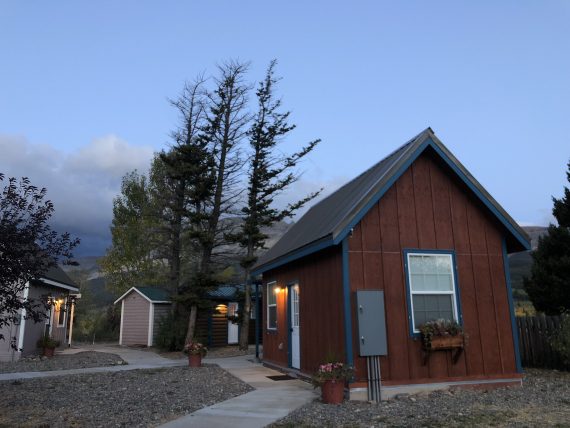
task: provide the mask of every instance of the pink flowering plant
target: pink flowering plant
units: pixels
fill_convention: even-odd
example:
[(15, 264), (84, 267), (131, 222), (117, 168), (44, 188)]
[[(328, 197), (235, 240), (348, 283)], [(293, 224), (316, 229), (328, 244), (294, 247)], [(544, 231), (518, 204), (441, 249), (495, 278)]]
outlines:
[(321, 386), (325, 381), (340, 381), (344, 382), (349, 380), (353, 377), (354, 373), (354, 368), (345, 364), (341, 362), (331, 362), (320, 365), (318, 369), (314, 374), (312, 378), (313, 383), (315, 387)]
[(184, 353), (192, 355), (200, 355), (203, 357), (206, 355), (208, 350), (206, 346), (199, 342), (188, 342), (184, 347)]

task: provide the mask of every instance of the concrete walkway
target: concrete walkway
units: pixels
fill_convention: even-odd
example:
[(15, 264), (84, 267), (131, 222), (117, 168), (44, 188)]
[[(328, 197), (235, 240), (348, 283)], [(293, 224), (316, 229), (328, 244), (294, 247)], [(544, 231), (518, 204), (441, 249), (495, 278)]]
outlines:
[(282, 373), (272, 370), (252, 361), (252, 356), (241, 356), (232, 358), (214, 359), (208, 359), (204, 362), (217, 364), (238, 378), (256, 388), (256, 390), (220, 403), (207, 407), (161, 426), (161, 428), (182, 428), (186, 427), (207, 428), (228, 427), (237, 428), (244, 427), (252, 428), (263, 427), (287, 415), (294, 410), (318, 397), (311, 384), (298, 380), (274, 381), (266, 376), (281, 375)]
[(58, 355), (68, 355), (86, 351), (95, 351), (115, 354), (119, 356), (128, 363), (128, 365), (96, 367), (62, 370), (10, 373), (0, 374), (0, 381), (7, 380), (38, 378), (88, 373), (111, 372), (123, 371), (141, 369), (148, 369), (168, 367), (183, 366), (188, 364), (186, 359), (177, 360), (173, 360), (162, 357), (151, 351), (147, 351), (117, 346), (100, 347), (72, 348), (57, 352)]

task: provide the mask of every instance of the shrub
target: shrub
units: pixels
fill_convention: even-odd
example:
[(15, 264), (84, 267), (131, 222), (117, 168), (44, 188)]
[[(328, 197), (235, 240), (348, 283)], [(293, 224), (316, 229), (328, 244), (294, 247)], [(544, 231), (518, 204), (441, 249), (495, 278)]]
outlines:
[(47, 334), (44, 335), (44, 336), (37, 341), (37, 348), (40, 348), (53, 349), (59, 346), (60, 342), (54, 339)]
[(184, 347), (187, 324), (187, 318), (180, 316), (176, 317), (174, 313), (169, 313), (160, 320), (155, 344), (160, 350), (172, 352), (173, 351), (182, 351)]

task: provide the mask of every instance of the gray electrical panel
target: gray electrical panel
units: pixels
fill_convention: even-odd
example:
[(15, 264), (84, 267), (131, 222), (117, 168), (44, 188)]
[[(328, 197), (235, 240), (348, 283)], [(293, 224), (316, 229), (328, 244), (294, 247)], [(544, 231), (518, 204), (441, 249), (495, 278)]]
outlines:
[(360, 356), (370, 356), (387, 355), (387, 337), (385, 317), (384, 292), (380, 290), (361, 290), (356, 292), (357, 301), (358, 337)]

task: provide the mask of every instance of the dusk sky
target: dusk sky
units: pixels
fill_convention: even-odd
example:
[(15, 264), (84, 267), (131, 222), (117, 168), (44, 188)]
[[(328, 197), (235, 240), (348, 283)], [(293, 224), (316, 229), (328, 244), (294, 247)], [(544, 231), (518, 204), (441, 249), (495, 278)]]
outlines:
[(121, 177), (132, 169), (146, 170), (153, 153), (169, 146), (169, 133), (176, 125), (177, 114), (166, 100), (177, 96), (185, 82), (201, 72), (214, 73), (216, 64), (232, 58), (251, 62), (250, 81), (260, 80), (271, 58), (278, 59), (277, 73), (283, 77), (278, 90), (298, 127), (283, 147), (290, 151), (317, 137), (323, 141), (302, 165), (304, 175), (287, 196), (293, 199), (322, 186), (330, 193), (430, 125), (441, 140), (521, 225), (546, 225), (553, 220), (551, 196), (561, 196), (570, 152), (570, 1), (537, 1), (401, 1), (395, 2), (275, 1), (115, 1), (2, 2), (0, 9), (0, 171), (9, 176), (28, 176), (37, 186), (46, 186), (56, 208), (55, 227), (72, 232), (84, 240), (77, 255), (101, 255), (109, 244), (113, 197), (118, 193)]

